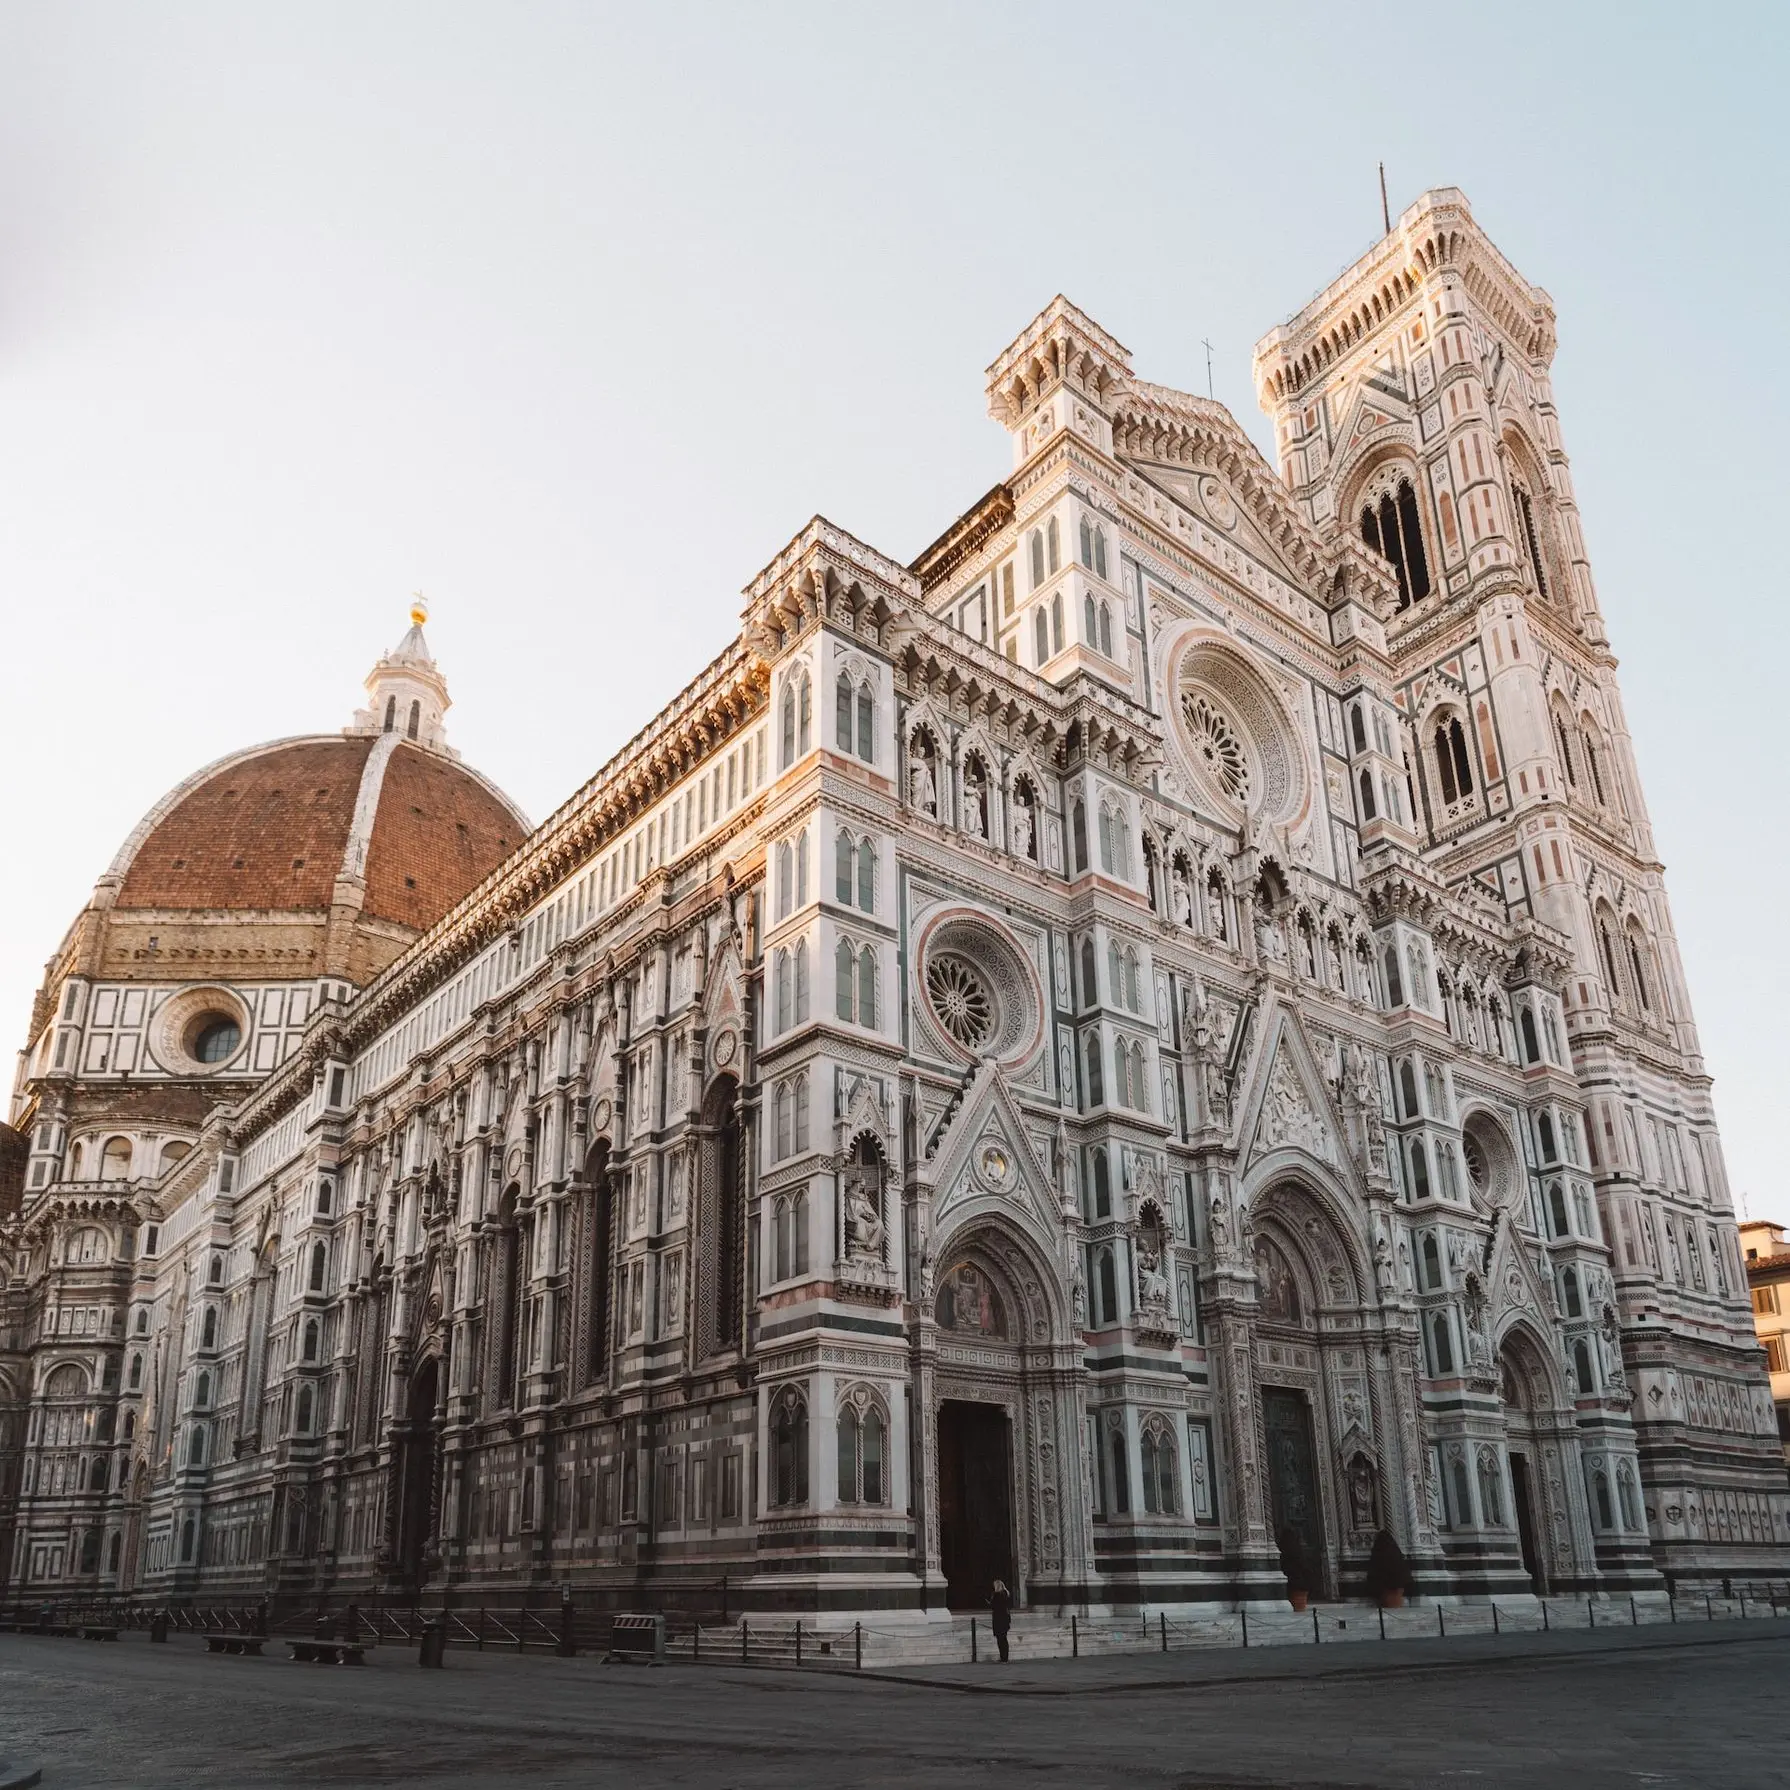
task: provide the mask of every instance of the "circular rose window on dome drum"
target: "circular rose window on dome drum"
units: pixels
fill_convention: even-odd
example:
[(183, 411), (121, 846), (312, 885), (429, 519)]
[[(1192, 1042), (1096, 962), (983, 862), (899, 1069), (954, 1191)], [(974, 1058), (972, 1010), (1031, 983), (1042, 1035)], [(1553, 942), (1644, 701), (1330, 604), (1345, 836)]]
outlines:
[(152, 1022), (149, 1044), (152, 1059), (175, 1074), (208, 1074), (224, 1070), (241, 1059), (249, 1025), (249, 1011), (236, 994), (227, 988), (212, 985), (185, 989), (166, 1000)]
[(186, 1050), (197, 1063), (214, 1065), (228, 1060), (239, 1048), (242, 1036), (240, 1026), (232, 1017), (214, 1012), (200, 1015), (187, 1030)]

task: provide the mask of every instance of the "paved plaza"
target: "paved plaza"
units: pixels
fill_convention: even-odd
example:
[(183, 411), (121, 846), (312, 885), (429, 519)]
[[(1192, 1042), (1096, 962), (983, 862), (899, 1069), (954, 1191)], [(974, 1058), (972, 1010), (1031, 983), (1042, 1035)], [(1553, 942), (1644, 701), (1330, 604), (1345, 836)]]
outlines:
[(706, 1787), (925, 1786), (930, 1790), (1030, 1785), (1226, 1790), (1248, 1786), (1355, 1787), (1697, 1785), (1739, 1790), (1788, 1784), (1783, 1706), (1790, 1679), (1790, 1620), (1659, 1630), (1392, 1643), (1361, 1652), (1286, 1648), (931, 1669), (888, 1675), (679, 1666), (657, 1669), (455, 1650), (444, 1672), (420, 1671), (410, 1649), (378, 1649), (363, 1669), (300, 1666), (283, 1660), (209, 1657), (191, 1637), (157, 1646), (134, 1634), (113, 1645), (0, 1636), (0, 1757), (42, 1763), (46, 1790), (207, 1785), (349, 1786), (415, 1783), (446, 1790), (513, 1784)]

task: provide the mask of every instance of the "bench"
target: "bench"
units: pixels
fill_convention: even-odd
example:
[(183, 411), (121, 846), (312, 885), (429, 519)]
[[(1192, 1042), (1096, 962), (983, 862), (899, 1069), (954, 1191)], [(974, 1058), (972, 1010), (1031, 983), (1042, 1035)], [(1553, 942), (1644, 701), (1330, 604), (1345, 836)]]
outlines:
[(291, 1659), (308, 1663), (339, 1665), (360, 1665), (364, 1663), (364, 1646), (357, 1642), (351, 1642), (310, 1638), (294, 1638), (287, 1641)]
[(202, 1636), (209, 1653), (260, 1657), (265, 1637), (235, 1632), (207, 1632)]
[(80, 1628), (80, 1638), (92, 1641), (116, 1642), (118, 1638), (118, 1629), (115, 1625), (93, 1624), (83, 1624)]

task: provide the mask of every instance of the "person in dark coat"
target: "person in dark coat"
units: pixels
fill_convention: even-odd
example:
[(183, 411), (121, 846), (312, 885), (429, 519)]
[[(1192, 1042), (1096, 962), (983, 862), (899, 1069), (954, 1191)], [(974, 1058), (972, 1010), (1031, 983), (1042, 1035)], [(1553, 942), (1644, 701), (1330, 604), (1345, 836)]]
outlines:
[(996, 1579), (993, 1584), (989, 1605), (991, 1610), (991, 1625), (998, 1646), (1000, 1660), (1004, 1663), (1009, 1660), (1009, 1636), (1012, 1602), (1011, 1595), (1003, 1580)]

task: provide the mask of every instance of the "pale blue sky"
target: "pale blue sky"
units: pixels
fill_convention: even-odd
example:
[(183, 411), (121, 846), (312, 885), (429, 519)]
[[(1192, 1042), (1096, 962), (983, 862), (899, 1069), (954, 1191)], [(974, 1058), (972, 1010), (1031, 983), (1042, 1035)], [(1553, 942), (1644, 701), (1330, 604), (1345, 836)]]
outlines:
[(1782, 6), (1224, 7), (1144, 5), (773, 6), (0, 4), (0, 776), (9, 822), (0, 897), (0, 1038), (20, 1041), (39, 969), (141, 811), (195, 765), (255, 739), (344, 725), (369, 662), (401, 633), (409, 590), (429, 593), (457, 745), (540, 819), (728, 639), (745, 582), (815, 510), (907, 559), (1006, 471), (1006, 439), (982, 414), (981, 369), (1061, 289), (1130, 346), (1142, 376), (1203, 391), (1209, 336), (1218, 394), (1266, 447), (1249, 380), (1250, 347), (1379, 233), (1374, 163), (1384, 157), (1395, 211), (1427, 186), (1459, 184), (1504, 252), (1557, 301), (1559, 406), (1737, 1184), (1757, 1213), (1790, 1216), (1778, 1121), (1789, 1065), (1781, 678), (1789, 645), (1775, 430), (1790, 401), (1785, 344), (1787, 10)]

